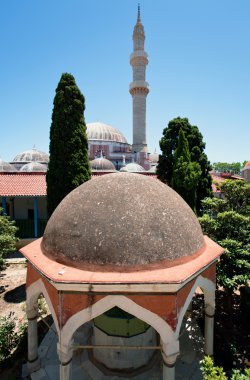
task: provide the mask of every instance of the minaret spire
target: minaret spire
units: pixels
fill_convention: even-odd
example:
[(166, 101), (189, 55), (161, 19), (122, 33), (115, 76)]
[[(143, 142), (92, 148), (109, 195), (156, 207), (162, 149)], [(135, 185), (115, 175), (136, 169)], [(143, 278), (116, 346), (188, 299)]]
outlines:
[(140, 3), (138, 3), (138, 9), (137, 22), (141, 22), (140, 13)]
[(146, 80), (146, 66), (148, 63), (148, 56), (144, 49), (145, 37), (144, 27), (141, 22), (140, 15), (140, 5), (138, 4), (137, 22), (134, 28), (133, 35), (133, 51), (130, 57), (130, 63), (132, 67), (133, 73), (133, 80), (130, 86), (130, 93), (133, 99), (133, 151), (138, 152), (147, 152), (146, 131), (146, 98), (149, 91), (149, 86)]

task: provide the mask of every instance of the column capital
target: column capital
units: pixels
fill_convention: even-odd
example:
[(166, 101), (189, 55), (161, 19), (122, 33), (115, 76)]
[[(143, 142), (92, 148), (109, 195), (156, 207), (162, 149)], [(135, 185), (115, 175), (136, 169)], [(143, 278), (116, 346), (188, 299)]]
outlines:
[(57, 344), (57, 351), (59, 358), (60, 361), (62, 365), (66, 365), (69, 364), (72, 359), (73, 355), (73, 350), (74, 352), (73, 345), (74, 341), (72, 339), (69, 344), (67, 346), (62, 343), (60, 343), (60, 340)]
[(38, 317), (38, 308), (34, 306), (32, 307), (34, 308), (28, 309), (27, 307), (26, 311), (27, 319), (31, 321), (37, 319)]
[(179, 340), (177, 339), (174, 340), (170, 342), (166, 343), (165, 344), (162, 340), (161, 343), (162, 353), (163, 357), (169, 358), (173, 357), (173, 358), (178, 356), (179, 354), (180, 349), (179, 348)]

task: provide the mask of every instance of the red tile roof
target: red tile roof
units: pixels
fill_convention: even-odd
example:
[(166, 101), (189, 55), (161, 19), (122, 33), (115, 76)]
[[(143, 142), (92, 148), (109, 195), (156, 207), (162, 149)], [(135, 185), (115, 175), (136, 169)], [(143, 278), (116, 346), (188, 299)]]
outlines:
[[(0, 196), (42, 196), (46, 196), (46, 173), (27, 173), (23, 172), (11, 173), (5, 173), (1, 172), (0, 175)], [(96, 178), (100, 175), (109, 174), (104, 172), (105, 173), (98, 173), (92, 174), (92, 179)], [(150, 177), (158, 179), (156, 175), (150, 173)]]
[(44, 173), (14, 173), (10, 174), (4, 173), (0, 173), (0, 196), (42, 196), (46, 196), (46, 178)]

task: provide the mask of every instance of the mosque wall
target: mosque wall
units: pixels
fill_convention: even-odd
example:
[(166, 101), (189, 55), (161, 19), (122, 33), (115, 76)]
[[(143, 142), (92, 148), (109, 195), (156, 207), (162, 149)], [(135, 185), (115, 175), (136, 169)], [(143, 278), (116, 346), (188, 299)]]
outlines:
[[(32, 219), (31, 215), (33, 214), (34, 206), (34, 197), (15, 197), (14, 200), (14, 219)], [(38, 219), (47, 219), (47, 212), (46, 197), (38, 197)]]

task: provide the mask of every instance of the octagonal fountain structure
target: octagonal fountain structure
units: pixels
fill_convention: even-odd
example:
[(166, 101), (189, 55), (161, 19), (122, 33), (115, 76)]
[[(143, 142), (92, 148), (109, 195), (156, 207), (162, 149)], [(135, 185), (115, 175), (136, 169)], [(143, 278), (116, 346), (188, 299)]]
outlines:
[(57, 349), (60, 362), (60, 380), (70, 380), (71, 362), (77, 346), (74, 341), (74, 333), (85, 323), (93, 320), (93, 330), (88, 342), (89, 358), (104, 372), (114, 373), (120, 376), (133, 376), (146, 370), (155, 357), (155, 352), (161, 351), (163, 360), (163, 380), (175, 380), (175, 364), (179, 351), (179, 335), (182, 322), (195, 290), (199, 286), (204, 291), (205, 307), (205, 354), (213, 355), (213, 334), (215, 298), (216, 262), (224, 250), (209, 238), (203, 235), (197, 218), (191, 209), (176, 192), (158, 180), (138, 174), (126, 173), (114, 173), (95, 178), (80, 186), (64, 198), (52, 215), (48, 223), (43, 237), (23, 248), (22, 252), (28, 260), (27, 283), (28, 344), (28, 366), (30, 373), (37, 370), (40, 364), (37, 345), (37, 300), (40, 294), (44, 295), (52, 314), (58, 335)]

